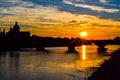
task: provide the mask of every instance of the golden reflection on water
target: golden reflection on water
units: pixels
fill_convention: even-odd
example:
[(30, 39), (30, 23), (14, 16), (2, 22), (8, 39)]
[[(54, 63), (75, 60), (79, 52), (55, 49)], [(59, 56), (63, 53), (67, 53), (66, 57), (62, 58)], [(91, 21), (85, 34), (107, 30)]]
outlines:
[(82, 59), (85, 60), (86, 58), (86, 46), (84, 44), (82, 47)]

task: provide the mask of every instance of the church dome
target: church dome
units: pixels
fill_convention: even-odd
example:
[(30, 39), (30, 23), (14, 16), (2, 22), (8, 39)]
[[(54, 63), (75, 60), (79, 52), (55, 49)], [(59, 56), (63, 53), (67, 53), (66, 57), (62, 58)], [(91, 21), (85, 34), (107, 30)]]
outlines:
[(17, 22), (15, 22), (15, 24), (13, 28), (14, 31), (16, 32), (20, 32), (20, 28)]

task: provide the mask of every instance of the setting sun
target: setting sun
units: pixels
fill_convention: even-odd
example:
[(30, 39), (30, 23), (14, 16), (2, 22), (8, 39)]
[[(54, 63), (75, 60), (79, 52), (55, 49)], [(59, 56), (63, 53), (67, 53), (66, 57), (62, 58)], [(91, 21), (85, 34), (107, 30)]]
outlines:
[(87, 36), (87, 32), (85, 31), (81, 32), (80, 33), (81, 38), (82, 37), (86, 37)]

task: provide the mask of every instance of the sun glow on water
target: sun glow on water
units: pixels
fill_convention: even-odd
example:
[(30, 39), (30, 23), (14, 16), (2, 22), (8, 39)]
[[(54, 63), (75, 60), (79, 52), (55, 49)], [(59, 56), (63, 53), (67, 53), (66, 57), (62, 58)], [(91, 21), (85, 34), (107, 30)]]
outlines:
[(85, 60), (86, 58), (86, 46), (84, 44), (82, 47), (82, 59)]

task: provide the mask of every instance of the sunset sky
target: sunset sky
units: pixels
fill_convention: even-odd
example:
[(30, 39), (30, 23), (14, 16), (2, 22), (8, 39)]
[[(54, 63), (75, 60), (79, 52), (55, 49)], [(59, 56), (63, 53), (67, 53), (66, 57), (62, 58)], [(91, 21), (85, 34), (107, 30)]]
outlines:
[(85, 31), (88, 33), (87, 39), (108, 39), (113, 38), (117, 36), (120, 36), (120, 0), (0, 0), (0, 28), (2, 29), (6, 29), (7, 32), (10, 27), (13, 27), (14, 23), (17, 21), (19, 24), (21, 28), (21, 31), (30, 31), (32, 36), (33, 35), (43, 36), (50, 37), (80, 37), (80, 32)]

